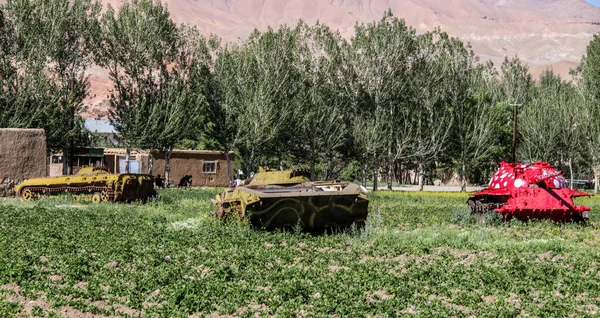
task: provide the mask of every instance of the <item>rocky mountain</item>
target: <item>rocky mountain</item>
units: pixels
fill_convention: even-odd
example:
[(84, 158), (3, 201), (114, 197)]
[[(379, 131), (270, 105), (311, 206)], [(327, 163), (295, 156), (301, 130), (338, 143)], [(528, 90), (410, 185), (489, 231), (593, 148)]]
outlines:
[[(338, 30), (346, 37), (351, 37), (356, 22), (369, 22), (379, 19), (388, 8), (397, 16), (405, 19), (407, 23), (422, 33), (439, 25), (443, 30), (466, 41), (471, 42), (476, 52), (483, 58), (499, 62), (506, 56), (518, 55), (534, 67), (541, 66), (563, 61), (578, 62), (593, 34), (600, 31), (600, 10), (583, 0), (395, 0), (188, 0), (165, 0), (176, 22), (196, 24), (205, 34), (215, 33), (228, 40), (244, 39), (255, 27), (263, 31), (268, 25), (294, 24), (301, 19), (311, 24), (320, 21)], [(104, 0), (106, 4), (118, 7), (122, 0)]]

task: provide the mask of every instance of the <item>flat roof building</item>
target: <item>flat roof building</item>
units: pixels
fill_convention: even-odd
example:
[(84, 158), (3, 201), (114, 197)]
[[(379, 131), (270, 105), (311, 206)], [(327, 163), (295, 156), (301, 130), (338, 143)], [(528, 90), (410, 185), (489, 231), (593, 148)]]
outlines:
[(117, 138), (118, 134), (113, 125), (107, 120), (103, 120), (91, 118), (87, 118), (85, 121), (85, 128), (89, 130), (90, 132), (99, 134), (103, 139), (104, 144), (116, 146), (118, 142)]

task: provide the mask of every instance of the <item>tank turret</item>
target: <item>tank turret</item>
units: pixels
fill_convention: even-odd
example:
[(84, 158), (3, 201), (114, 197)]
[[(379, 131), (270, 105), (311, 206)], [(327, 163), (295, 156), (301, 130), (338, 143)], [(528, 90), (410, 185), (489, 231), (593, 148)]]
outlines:
[(297, 184), (306, 182), (310, 182), (310, 172), (306, 170), (286, 170), (282, 171), (276, 170), (268, 170), (260, 168), (258, 173), (253, 176), (249, 183), (249, 184), (254, 186), (265, 185), (280, 185)]

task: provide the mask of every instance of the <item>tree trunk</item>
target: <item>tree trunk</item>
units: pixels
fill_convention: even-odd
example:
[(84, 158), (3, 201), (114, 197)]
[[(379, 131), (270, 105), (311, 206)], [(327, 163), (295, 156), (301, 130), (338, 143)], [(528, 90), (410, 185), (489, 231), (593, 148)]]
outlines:
[(403, 176), (402, 163), (398, 163), (398, 165), (395, 171), (395, 178), (399, 184), (402, 184), (403, 182)]
[(129, 165), (130, 157), (130, 148), (128, 148), (126, 149), (125, 164), (125, 173), (130, 173)]
[(252, 168), (254, 156), (254, 149), (252, 149), (250, 153), (249, 157), (248, 157), (244, 160), (246, 165), (246, 169), (248, 174), (248, 177), (250, 177), (250, 172), (252, 172)]
[(329, 153), (327, 155), (327, 163), (325, 169), (325, 180), (329, 181), (329, 180), (333, 179), (333, 160), (332, 155), (333, 154)]
[(569, 171), (570, 181), (570, 186), (569, 184), (570, 189), (573, 189), (573, 169), (572, 160), (572, 156), (570, 156), (568, 160)]
[(595, 163), (596, 164), (593, 164), (594, 183), (594, 194), (598, 194), (599, 187), (600, 173), (600, 165), (599, 163)]
[(250, 176), (250, 172), (252, 171), (251, 168), (251, 163), (249, 159), (246, 159), (244, 160), (246, 169), (247, 177), (248, 179)]
[(462, 164), (461, 175), (461, 192), (466, 192), (467, 185), (466, 172), (466, 164), (464, 163)]
[(151, 175), (153, 174), (153, 149), (150, 149), (148, 157), (148, 174)]
[(419, 191), (423, 191), (424, 187), (424, 165), (422, 161), (420, 161), (418, 165), (418, 187)]
[(395, 104), (392, 102), (390, 102), (390, 115), (391, 120), (389, 141), (387, 141), (391, 144), (388, 146), (388, 167), (387, 186), (388, 190), (392, 190), (393, 176), (393, 170), (392, 147), (393, 142), (394, 144), (395, 120)]
[(464, 153), (463, 154), (461, 160), (462, 161), (461, 168), (461, 176), (460, 174), (461, 180), (461, 192), (466, 192), (467, 180), (466, 179), (466, 161)]
[(361, 185), (366, 188), (366, 175), (367, 167), (366, 160), (365, 156), (363, 156), (362, 165), (361, 163), (362, 169), (362, 174)]
[(164, 176), (165, 180), (164, 185), (165, 183), (165, 188), (168, 188), (170, 179), (170, 162), (172, 151), (172, 146), (169, 146), (165, 154), (165, 169)]
[(393, 182), (393, 164), (391, 161), (388, 165), (388, 182), (387, 186), (388, 190), (392, 190)]
[(280, 171), (284, 171), (285, 170), (284, 167), (283, 160), (283, 156), (284, 155), (280, 154), (278, 160), (279, 158), (278, 166), (279, 164), (279, 169)]
[(68, 175), (68, 160), (67, 162), (68, 154), (68, 150), (67, 148), (63, 148), (62, 151), (62, 175)]
[(52, 153), (47, 149), (46, 164), (46, 169), (45, 176), (48, 177), (50, 176), (50, 171), (51, 157)]
[(316, 157), (312, 156), (311, 161), (311, 181), (317, 180), (314, 178), (316, 178), (315, 171), (315, 158)]
[(71, 142), (68, 159), (69, 163), (69, 175), (73, 175), (73, 159), (74, 147), (72, 142)]
[(377, 186), (378, 172), (377, 156), (375, 153), (373, 160), (373, 191), (377, 191), (378, 185)]
[(414, 170), (414, 178), (412, 179), (412, 183), (410, 184), (414, 185), (418, 184), (419, 173), (418, 166), (417, 169)]
[(228, 151), (226, 148), (225, 153), (227, 164), (228, 183), (229, 187), (231, 187), (233, 186), (233, 182), (231, 164), (231, 159), (229, 155), (229, 149)]

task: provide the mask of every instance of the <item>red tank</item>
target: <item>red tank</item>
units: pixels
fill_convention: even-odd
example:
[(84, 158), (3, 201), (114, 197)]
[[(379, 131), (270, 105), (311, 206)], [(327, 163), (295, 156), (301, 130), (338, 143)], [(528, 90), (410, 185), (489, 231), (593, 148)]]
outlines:
[(587, 193), (569, 189), (563, 176), (563, 172), (546, 162), (534, 162), (531, 166), (521, 163), (507, 163), (503, 161), (490, 181), (488, 188), (479, 192), (472, 194), (467, 202), (473, 213), (486, 213), (492, 210), (497, 213), (502, 213), (504, 220), (509, 220), (513, 217), (525, 221), (532, 219), (550, 219), (556, 221), (568, 221), (573, 220), (579, 222), (587, 221), (590, 207), (584, 206), (575, 206), (572, 198), (592, 195)]

